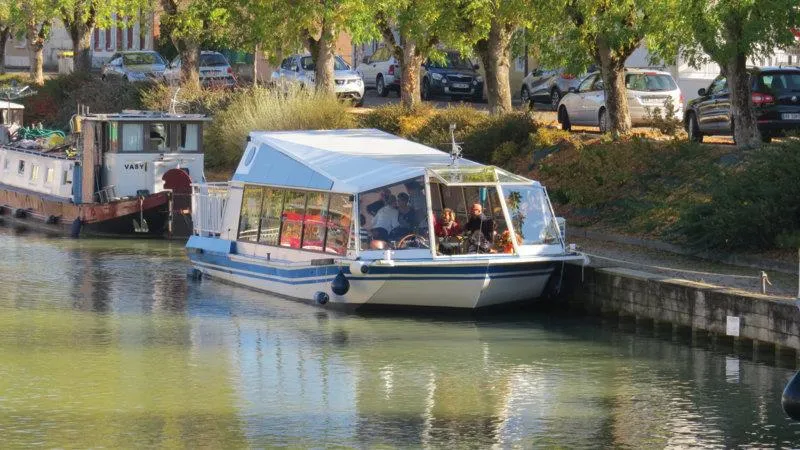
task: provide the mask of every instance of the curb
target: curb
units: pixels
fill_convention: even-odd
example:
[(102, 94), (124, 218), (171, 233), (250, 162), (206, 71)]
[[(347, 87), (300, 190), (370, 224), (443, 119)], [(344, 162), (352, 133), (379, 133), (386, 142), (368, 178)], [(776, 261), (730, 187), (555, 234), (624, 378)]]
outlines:
[(570, 235), (598, 241), (612, 242), (672, 253), (676, 254), (729, 265), (775, 271), (793, 275), (798, 273), (798, 266), (792, 263), (746, 255), (705, 251), (697, 251), (676, 245), (660, 241), (626, 236), (612, 233), (601, 232), (583, 228), (573, 227), (568, 230)]

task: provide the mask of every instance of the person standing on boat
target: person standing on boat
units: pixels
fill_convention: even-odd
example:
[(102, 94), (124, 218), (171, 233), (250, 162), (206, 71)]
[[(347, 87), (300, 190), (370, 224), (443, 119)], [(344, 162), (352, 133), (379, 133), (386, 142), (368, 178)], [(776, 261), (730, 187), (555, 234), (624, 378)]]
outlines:
[(483, 215), (483, 206), (479, 203), (474, 203), (471, 207), (469, 220), (464, 227), (464, 231), (465, 237), (469, 239), (469, 252), (474, 253), (490, 253), (493, 240), (494, 228), (493, 220)]

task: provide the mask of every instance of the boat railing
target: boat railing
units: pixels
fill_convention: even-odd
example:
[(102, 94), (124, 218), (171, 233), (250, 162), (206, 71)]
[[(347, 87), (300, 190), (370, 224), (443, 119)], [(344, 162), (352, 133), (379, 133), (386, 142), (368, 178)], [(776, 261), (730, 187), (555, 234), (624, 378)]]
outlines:
[(219, 236), (222, 231), (225, 212), (229, 195), (229, 186), (227, 182), (221, 182), (219, 183), (204, 183), (192, 184), (192, 210), (193, 232), (195, 235), (206, 236)]
[(98, 198), (101, 204), (108, 203), (113, 200), (117, 198), (116, 187), (115, 185), (109, 185), (96, 192), (95, 194)]

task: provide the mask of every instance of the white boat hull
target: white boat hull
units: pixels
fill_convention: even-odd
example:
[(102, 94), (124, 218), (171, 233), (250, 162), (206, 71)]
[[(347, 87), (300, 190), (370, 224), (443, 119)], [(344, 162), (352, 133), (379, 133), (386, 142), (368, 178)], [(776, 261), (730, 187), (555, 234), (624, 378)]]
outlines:
[[(258, 258), (226, 253), (224, 245), (215, 250), (203, 249), (191, 241), (188, 245), (190, 258), (195, 269), (206, 276), (242, 286), (313, 303), (320, 293), (326, 293), (330, 305), (354, 308), (365, 306), (393, 306), (474, 309), (509, 303), (535, 299), (541, 296), (551, 276), (567, 258), (500, 258), (464, 261), (443, 260), (411, 261), (365, 261), (356, 267), (363, 265), (366, 273), (351, 273), (349, 261), (323, 265), (283, 264)], [(349, 290), (343, 295), (335, 295), (330, 284), (340, 271), (349, 281)]]

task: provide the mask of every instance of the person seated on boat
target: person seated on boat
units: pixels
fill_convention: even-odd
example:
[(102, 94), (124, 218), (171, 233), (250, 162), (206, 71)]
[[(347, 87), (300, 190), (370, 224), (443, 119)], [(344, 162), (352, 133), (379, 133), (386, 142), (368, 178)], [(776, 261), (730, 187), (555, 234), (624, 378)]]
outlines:
[(471, 206), (469, 219), (464, 227), (464, 237), (469, 241), (468, 250), (469, 253), (488, 253), (492, 252), (492, 244), (494, 241), (494, 221), (483, 214), (483, 206), (479, 203), (475, 203)]
[(444, 208), (442, 212), (441, 218), (435, 218), (435, 223), (434, 223), (436, 238), (443, 238), (458, 236), (461, 232), (461, 226), (457, 223), (454, 211), (450, 208)]
[(409, 195), (405, 193), (401, 193), (397, 195), (398, 211), (398, 221), (399, 225), (398, 228), (404, 232), (403, 236), (413, 232), (417, 229), (418, 221), (416, 210), (410, 206)]
[(385, 187), (381, 192), (380, 199), (367, 205), (366, 210), (370, 215), (375, 216), (381, 208), (383, 208), (387, 203), (388, 198), (392, 195), (391, 190)]
[(386, 204), (378, 210), (372, 222), (372, 228), (382, 228), (389, 234), (399, 226), (397, 204), (397, 200), (395, 196), (390, 193), (386, 200)]
[(386, 229), (380, 227), (372, 228), (370, 232), (371, 235), (371, 239), (369, 243), (369, 248), (375, 250), (381, 250), (389, 248), (388, 242), (389, 238), (389, 234)]

